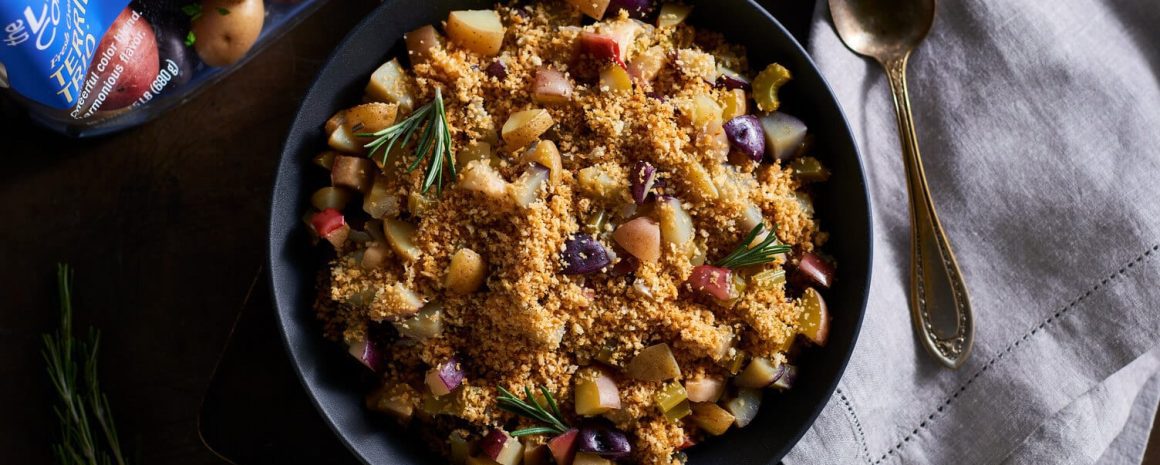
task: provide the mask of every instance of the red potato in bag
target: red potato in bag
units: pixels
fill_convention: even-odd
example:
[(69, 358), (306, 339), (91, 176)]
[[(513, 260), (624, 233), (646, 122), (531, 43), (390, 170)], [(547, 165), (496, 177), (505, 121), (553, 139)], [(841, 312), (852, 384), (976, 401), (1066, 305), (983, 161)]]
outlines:
[(70, 114), (76, 118), (88, 118), (97, 112), (121, 109), (130, 106), (148, 92), (159, 71), (159, 55), (156, 38), (152, 27), (139, 11), (129, 7), (122, 11), (98, 45), (78, 99), (78, 104)]

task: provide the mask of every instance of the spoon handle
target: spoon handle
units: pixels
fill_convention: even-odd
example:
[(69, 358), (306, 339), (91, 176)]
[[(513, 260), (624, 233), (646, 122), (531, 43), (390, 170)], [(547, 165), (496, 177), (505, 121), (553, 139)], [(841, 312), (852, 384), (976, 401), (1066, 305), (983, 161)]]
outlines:
[(883, 62), (889, 79), (897, 116), (909, 196), (912, 231), (910, 309), (917, 336), (927, 351), (945, 366), (954, 369), (962, 365), (967, 359), (972, 347), (974, 331), (974, 321), (966, 287), (950, 244), (939, 221), (926, 179), (912, 117), (906, 82), (906, 66), (909, 53)]

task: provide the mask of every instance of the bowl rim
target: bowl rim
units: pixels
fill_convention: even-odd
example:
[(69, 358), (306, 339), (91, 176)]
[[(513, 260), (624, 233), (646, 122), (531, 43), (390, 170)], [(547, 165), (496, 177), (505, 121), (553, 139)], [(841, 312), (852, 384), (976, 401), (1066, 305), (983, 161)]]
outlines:
[[(811, 56), (793, 34), (788, 31), (781, 22), (755, 0), (740, 1), (774, 27), (768, 34), (779, 34), (787, 38), (794, 54), (798, 55), (818, 78), (825, 98), (831, 100), (837, 111), (841, 130), (839, 134), (850, 141), (862, 196), (865, 200), (866, 248), (862, 296), (855, 300), (858, 304), (856, 316), (852, 322), (850, 343), (836, 366), (836, 375), (824, 384), (823, 395), (797, 430), (774, 456), (779, 461), (792, 450), (816, 421), (821, 412), (831, 401), (839, 383), (844, 376), (860, 335), (870, 292), (874, 258), (874, 239), (873, 204), (866, 178), (865, 166), (859, 146), (850, 126), (848, 118), (825, 76), (818, 68)], [(295, 324), (283, 310), (294, 304), (283, 301), (285, 297), (279, 295), (276, 274), (274, 240), (277, 225), (275, 208), (281, 203), (277, 195), (286, 179), (281, 175), (284, 164), (298, 162), (288, 151), (290, 133), (302, 123), (301, 110), (298, 110), (285, 136), (275, 173), (275, 181), (271, 193), (269, 228), (267, 236), (267, 277), (282, 342), (299, 383), (322, 419), (350, 453), (362, 463), (370, 464), (339, 425), (333, 413), (321, 403), (313, 385), (307, 380), (302, 359), (289, 334), (288, 326)], [(348, 31), (344, 37), (330, 52), (306, 91), (302, 96), (302, 102), (316, 90), (322, 72), (334, 64), (338, 55), (353, 44), (354, 38), (371, 26), (371, 20), (393, 4), (405, 0), (384, 0), (354, 27)]]

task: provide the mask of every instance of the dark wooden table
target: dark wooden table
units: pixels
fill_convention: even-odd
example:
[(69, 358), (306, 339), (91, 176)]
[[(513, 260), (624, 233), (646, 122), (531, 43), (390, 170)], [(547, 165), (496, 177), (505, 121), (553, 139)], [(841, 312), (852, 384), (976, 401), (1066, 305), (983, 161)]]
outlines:
[[(50, 445), (57, 433), (52, 392), (45, 375), (40, 336), (57, 326), (54, 263), (66, 260), (76, 268), (77, 327), (92, 325), (103, 330), (101, 373), (125, 443), (137, 464), (216, 464), (224, 462), (206, 443), (238, 463), (355, 463), (319, 418), (293, 374), (276, 330), (263, 268), (269, 196), (282, 139), (302, 95), (330, 50), (347, 30), (378, 3), (373, 0), (341, 0), (329, 4), (230, 78), (153, 123), (107, 138), (79, 141), (65, 139), (34, 126), (13, 103), (0, 97), (0, 219), (0, 239), (0, 463), (51, 463)], [(789, 0), (769, 5), (800, 39), (806, 34), (812, 1)], [(1160, 465), (1154, 449), (1146, 463)]]

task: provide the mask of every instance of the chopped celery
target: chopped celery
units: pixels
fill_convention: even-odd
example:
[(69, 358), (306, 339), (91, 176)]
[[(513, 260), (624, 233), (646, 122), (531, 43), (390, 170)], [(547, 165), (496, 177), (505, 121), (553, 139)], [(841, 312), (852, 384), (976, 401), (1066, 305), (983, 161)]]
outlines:
[(454, 401), (453, 396), (436, 396), (427, 391), (423, 393), (421, 409), (427, 414), (432, 415), (450, 414), (454, 412)]
[(449, 435), (450, 451), (450, 461), (452, 465), (461, 465), (465, 463), (467, 459), (471, 454), (471, 444), (468, 440), (465, 433), (460, 430), (456, 430)]
[(767, 290), (771, 290), (783, 287), (786, 282), (785, 269), (779, 268), (763, 270), (750, 278), (750, 284), (758, 289)]
[(731, 374), (735, 375), (740, 372), (744, 365), (747, 354), (743, 351), (739, 350), (734, 353), (733, 356), (724, 360), (725, 366)]
[(687, 400), (687, 393), (683, 385), (677, 382), (670, 382), (663, 387), (656, 395), (655, 399), (659, 408), (663, 412), (668, 412)]
[(795, 159), (791, 162), (790, 166), (793, 171), (793, 176), (800, 181), (804, 183), (825, 181), (830, 175), (829, 171), (816, 158), (807, 156)]
[(687, 416), (691, 413), (691, 406), (689, 401), (685, 400), (664, 413), (665, 418), (671, 421), (675, 422)]
[(602, 347), (600, 351), (596, 354), (595, 359), (598, 361), (607, 365), (612, 365), (612, 357), (615, 349), (615, 345), (610, 342), (606, 342)]
[(744, 371), (733, 380), (737, 386), (745, 388), (763, 388), (773, 383), (779, 374), (778, 368), (774, 363), (763, 357), (754, 357)]
[(752, 83), (752, 87), (755, 100), (759, 109), (765, 112), (769, 112), (776, 111), (780, 105), (778, 97), (778, 92), (779, 88), (791, 79), (791, 74), (786, 68), (779, 64), (775, 63), (771, 63), (762, 71), (755, 78)]

